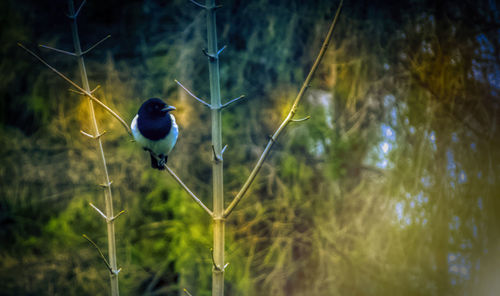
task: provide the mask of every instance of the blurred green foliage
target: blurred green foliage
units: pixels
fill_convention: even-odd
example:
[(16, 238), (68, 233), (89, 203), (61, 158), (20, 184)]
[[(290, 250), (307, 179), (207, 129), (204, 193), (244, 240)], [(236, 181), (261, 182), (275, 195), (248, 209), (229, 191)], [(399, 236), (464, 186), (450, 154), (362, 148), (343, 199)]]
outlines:
[[(248, 194), (229, 219), (226, 228), (226, 295), (492, 295), (499, 287), (500, 243), (499, 155), (500, 27), (499, 10), (494, 1), (433, 1), (415, 0), (402, 3), (395, 1), (347, 1), (328, 52), (296, 116), (312, 116), (308, 122), (291, 124), (278, 142)], [(90, 130), (86, 100), (68, 91), (67, 84), (16, 46), (18, 41), (32, 48), (41, 43), (67, 50), (73, 46), (64, 1), (0, 1), (0, 255), (0, 295), (106, 295), (109, 288), (108, 272), (94, 248), (80, 236), (85, 233), (106, 251), (105, 221), (88, 205), (89, 201), (103, 209), (103, 194), (97, 184), (101, 174), (94, 144), (78, 132)], [(206, 58), (200, 51), (205, 45), (205, 14), (188, 1), (112, 1), (88, 1), (79, 18), (80, 33), (84, 49), (109, 33), (113, 36), (86, 57), (91, 87), (102, 86), (95, 94), (130, 122), (142, 101), (150, 97), (163, 97), (176, 107), (181, 136), (168, 162), (198, 196), (211, 205), (210, 132), (208, 112), (177, 87), (173, 80), (177, 79), (201, 97), (208, 98), (209, 91)], [(247, 99), (223, 112), (223, 140), (229, 147), (225, 154), (226, 201), (233, 199), (271, 134), (282, 119), (314, 60), (338, 3), (330, 1), (255, 1), (226, 1), (217, 13), (220, 46), (229, 44), (221, 57), (222, 95), (226, 101), (245, 93)], [(211, 222), (168, 175), (151, 170), (145, 153), (131, 141), (117, 121), (98, 108), (99, 125), (107, 131), (104, 142), (115, 199), (115, 211), (128, 210), (116, 223), (120, 288), (123, 295), (181, 295), (184, 287), (194, 295), (209, 295), (211, 282)], [(79, 82), (76, 61), (41, 49), (40, 54), (64, 73)]]

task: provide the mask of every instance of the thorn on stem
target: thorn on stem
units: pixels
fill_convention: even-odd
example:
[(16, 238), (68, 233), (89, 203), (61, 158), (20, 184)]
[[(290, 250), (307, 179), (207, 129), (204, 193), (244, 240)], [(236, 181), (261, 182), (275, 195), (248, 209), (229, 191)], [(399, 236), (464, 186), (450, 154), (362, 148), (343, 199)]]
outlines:
[(216, 60), (218, 59), (218, 55), (216, 53), (215, 55), (213, 54), (208, 53), (207, 49), (202, 49), (203, 54), (208, 57), (208, 58), (212, 60)]
[(215, 162), (218, 162), (222, 160), (221, 157), (218, 156), (215, 150), (215, 149), (214, 145), (211, 145), (213, 153), (213, 155)]
[(215, 262), (213, 248), (210, 248), (212, 261), (213, 265), (213, 268), (218, 271), (222, 271), (221, 272), (223, 271)]

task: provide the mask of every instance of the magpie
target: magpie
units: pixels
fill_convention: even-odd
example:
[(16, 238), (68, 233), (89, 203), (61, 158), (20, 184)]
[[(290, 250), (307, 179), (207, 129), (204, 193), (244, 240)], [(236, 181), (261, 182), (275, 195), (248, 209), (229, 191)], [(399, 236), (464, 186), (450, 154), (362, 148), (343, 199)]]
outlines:
[(151, 98), (144, 102), (139, 109), (131, 124), (132, 133), (135, 140), (142, 145), (143, 149), (149, 152), (151, 157), (151, 166), (156, 169), (164, 170), (167, 162), (168, 156), (176, 143), (178, 135), (178, 128), (174, 116), (168, 112), (175, 110), (176, 108), (167, 104), (159, 98)]

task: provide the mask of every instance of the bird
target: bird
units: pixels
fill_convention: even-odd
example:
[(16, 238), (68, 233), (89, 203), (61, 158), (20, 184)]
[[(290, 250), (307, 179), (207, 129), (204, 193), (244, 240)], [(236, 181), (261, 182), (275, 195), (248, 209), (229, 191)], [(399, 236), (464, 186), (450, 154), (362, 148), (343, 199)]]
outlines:
[(150, 98), (142, 104), (133, 120), (131, 124), (131, 128), (134, 139), (142, 146), (144, 150), (150, 153), (152, 169), (164, 170), (168, 159), (168, 155), (172, 150), (177, 142), (178, 134), (178, 127), (174, 116), (169, 112), (177, 109), (169, 105), (159, 98)]

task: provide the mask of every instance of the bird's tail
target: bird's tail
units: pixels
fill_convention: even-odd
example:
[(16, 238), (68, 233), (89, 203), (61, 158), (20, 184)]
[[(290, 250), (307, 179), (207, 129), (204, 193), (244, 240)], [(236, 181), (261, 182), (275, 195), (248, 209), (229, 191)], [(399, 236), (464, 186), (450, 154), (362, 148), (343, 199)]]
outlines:
[(159, 155), (161, 156), (156, 156), (152, 153), (150, 151), (151, 163), (152, 168), (154, 168), (160, 170), (164, 170), (167, 160), (167, 156)]

